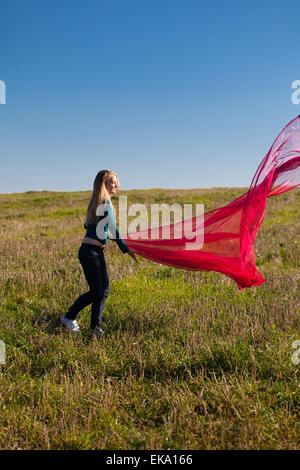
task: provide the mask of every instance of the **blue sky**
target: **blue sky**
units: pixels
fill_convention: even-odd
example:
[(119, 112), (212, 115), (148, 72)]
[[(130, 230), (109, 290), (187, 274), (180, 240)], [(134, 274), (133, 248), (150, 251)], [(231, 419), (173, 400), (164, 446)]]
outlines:
[(292, 81), (300, 79), (299, 54), (299, 28), (300, 0), (217, 0), (213, 2), (201, 0), (2, 0), (0, 24), (0, 80), (5, 81), (7, 89), (6, 105), (0, 105), (0, 193), (42, 190), (70, 191), (91, 189), (95, 175), (101, 169), (112, 169), (118, 173), (122, 189), (163, 187), (168, 188), (196, 188), (218, 186), (248, 186), (259, 163), (284, 125), (300, 112), (300, 106), (292, 103)]

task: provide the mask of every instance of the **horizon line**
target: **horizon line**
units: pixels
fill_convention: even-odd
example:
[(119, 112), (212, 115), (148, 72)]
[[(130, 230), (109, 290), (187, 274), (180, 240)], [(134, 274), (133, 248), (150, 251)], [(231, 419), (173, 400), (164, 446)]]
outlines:
[[(249, 188), (249, 186), (212, 186), (210, 187), (202, 187), (180, 188), (175, 187), (171, 188), (163, 187), (140, 188), (120, 189), (119, 192), (130, 191), (142, 191), (165, 190), (184, 190), (219, 189), (240, 189)], [(34, 193), (40, 193), (42, 192), (47, 193), (60, 193), (64, 192), (66, 193), (77, 192), (75, 193), (82, 192), (92, 192), (92, 189), (85, 190), (29, 190), (17, 192), (16, 191), (12, 192), (1, 192), (0, 195), (6, 195)]]

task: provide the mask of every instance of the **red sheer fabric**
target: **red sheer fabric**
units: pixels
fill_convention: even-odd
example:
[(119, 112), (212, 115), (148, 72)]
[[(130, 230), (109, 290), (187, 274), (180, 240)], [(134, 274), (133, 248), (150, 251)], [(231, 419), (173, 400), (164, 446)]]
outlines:
[[(129, 248), (137, 251), (139, 255), (156, 262), (183, 269), (204, 271), (213, 270), (224, 274), (232, 278), (237, 284), (239, 289), (261, 285), (265, 280), (256, 268), (253, 244), (265, 214), (267, 197), (278, 195), (300, 186), (300, 115), (286, 125), (277, 137), (269, 151), (260, 164), (253, 178), (248, 192), (226, 205), (185, 221), (165, 226), (127, 234), (124, 239)], [(186, 243), (192, 243), (191, 236), (197, 237), (202, 230), (203, 236), (203, 245), (197, 249), (197, 244), (187, 247)], [(167, 240), (163, 233), (165, 229), (170, 230), (170, 236)]]

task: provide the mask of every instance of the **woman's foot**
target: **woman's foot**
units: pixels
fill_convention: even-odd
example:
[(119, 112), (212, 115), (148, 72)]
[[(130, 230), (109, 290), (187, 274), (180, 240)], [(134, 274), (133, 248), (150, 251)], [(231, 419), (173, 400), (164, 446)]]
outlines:
[(69, 319), (64, 315), (65, 316), (61, 317), (61, 323), (69, 330), (73, 332), (80, 332), (80, 329), (78, 324), (76, 320), (73, 320)]
[(101, 327), (97, 325), (94, 329), (91, 329), (91, 332), (93, 336), (97, 336), (100, 337), (104, 336), (105, 333), (104, 332)]

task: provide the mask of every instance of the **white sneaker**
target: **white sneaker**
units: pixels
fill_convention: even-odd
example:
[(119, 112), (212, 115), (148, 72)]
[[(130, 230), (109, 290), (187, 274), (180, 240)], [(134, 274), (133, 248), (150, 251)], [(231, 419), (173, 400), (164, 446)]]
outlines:
[(61, 321), (64, 326), (69, 330), (73, 332), (80, 332), (80, 329), (78, 324), (76, 320), (72, 320), (67, 318), (68, 317), (63, 316), (62, 318), (61, 316)]
[(91, 332), (93, 336), (103, 337), (105, 334), (101, 327), (97, 325), (94, 329), (91, 329)]

